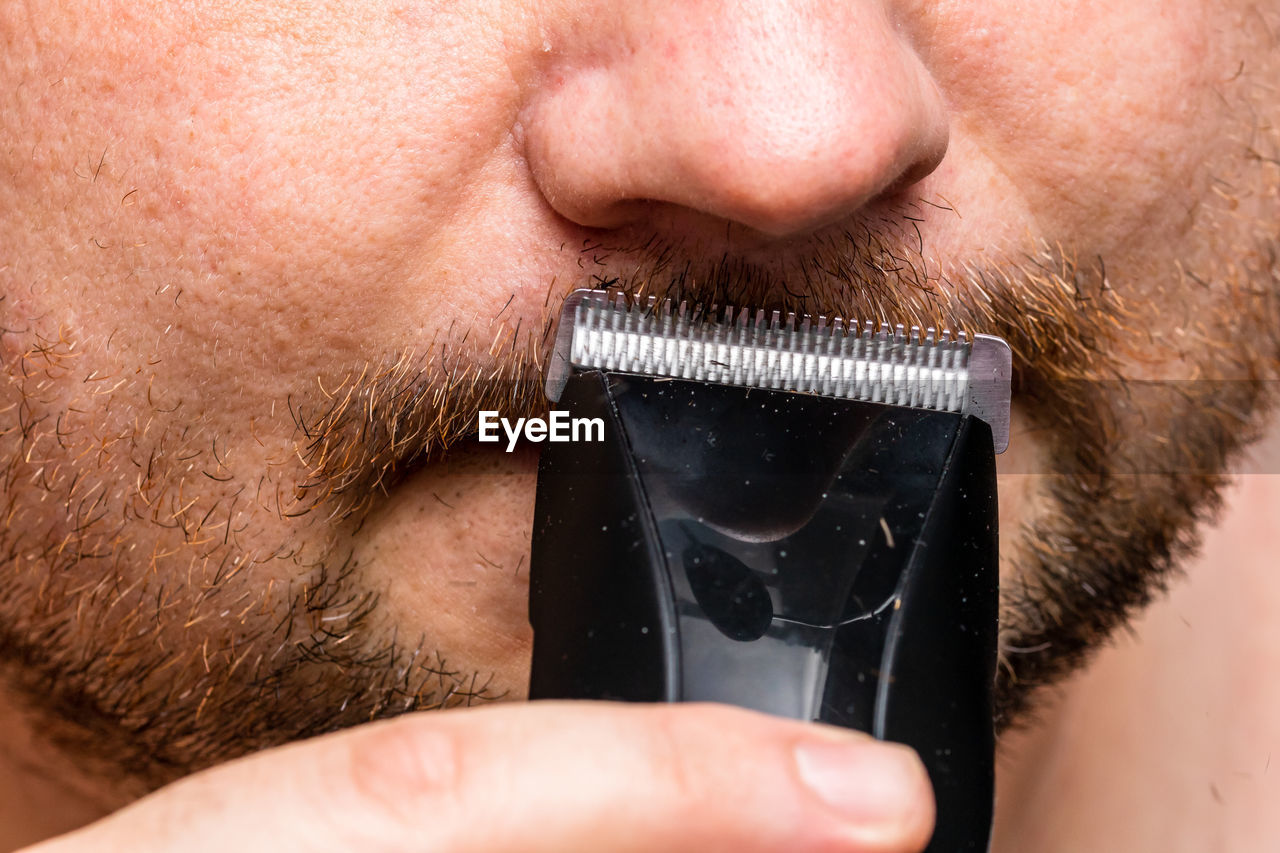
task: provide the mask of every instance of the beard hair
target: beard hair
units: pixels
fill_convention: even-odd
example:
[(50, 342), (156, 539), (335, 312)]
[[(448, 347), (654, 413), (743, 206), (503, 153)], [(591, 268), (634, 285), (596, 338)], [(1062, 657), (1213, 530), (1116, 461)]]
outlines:
[[(129, 797), (200, 768), (252, 751), (397, 714), (500, 698), (484, 674), (458, 671), (427, 637), (405, 638), (379, 618), (378, 590), (369, 588), (343, 540), (401, 476), (438, 458), (471, 433), (479, 408), (542, 414), (541, 370), (551, 336), (548, 315), (531, 329), (496, 320), (478, 341), (479, 329), (452, 331), (421, 355), (399, 352), (357, 372), (317, 377), (320, 393), (288, 401), (293, 435), (256, 471), (231, 471), (227, 437), (209, 433), (199, 413), (169, 408), (148, 376), (102, 376), (79, 369), (77, 344), (64, 333), (4, 332), (10, 410), (0, 437), (5, 518), (0, 554), (11, 581), (0, 595), (0, 658), (10, 683), (42, 712), (48, 738), (104, 775), (132, 780)], [(1275, 234), (1248, 253), (1255, 262), (1171, 281), (1169, 293), (1157, 288), (1143, 304), (1176, 298), (1201, 281), (1216, 304), (1188, 344), (1141, 335), (1141, 319), (1118, 295), (1100, 258), (1085, 264), (1054, 247), (983, 266), (944, 267), (925, 258), (914, 227), (917, 210), (902, 210), (896, 225), (825, 234), (799, 258), (771, 267), (731, 258), (704, 264), (702, 248), (655, 243), (615, 249), (617, 273), (590, 281), (633, 293), (992, 333), (1006, 338), (1015, 353), (1014, 392), (1045, 449), (1036, 466), (1043, 507), (1024, 529), (1005, 539), (997, 697), (1000, 724), (1018, 719), (1041, 687), (1058, 681), (1169, 582), (1179, 559), (1195, 547), (1195, 525), (1216, 510), (1228, 460), (1256, 434), (1277, 355)], [(1201, 377), (1194, 381), (1125, 380), (1133, 364), (1174, 362), (1188, 357)], [(254, 578), (265, 567), (284, 564), (290, 582), (264, 586)], [(595, 244), (584, 247), (598, 263), (611, 251)]]

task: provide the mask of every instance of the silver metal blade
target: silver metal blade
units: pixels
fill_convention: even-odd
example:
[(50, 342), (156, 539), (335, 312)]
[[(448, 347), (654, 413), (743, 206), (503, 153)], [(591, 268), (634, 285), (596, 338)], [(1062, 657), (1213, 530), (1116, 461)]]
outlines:
[(547, 398), (556, 402), (572, 372), (592, 369), (856, 399), (909, 407), (973, 414), (990, 424), (997, 453), (1008, 447), (1011, 351), (1005, 340), (987, 335), (966, 336), (915, 327), (859, 325), (836, 318), (785, 315), (730, 308), (705, 310), (654, 299), (632, 304), (621, 294), (585, 289), (570, 293), (564, 304), (546, 383)]

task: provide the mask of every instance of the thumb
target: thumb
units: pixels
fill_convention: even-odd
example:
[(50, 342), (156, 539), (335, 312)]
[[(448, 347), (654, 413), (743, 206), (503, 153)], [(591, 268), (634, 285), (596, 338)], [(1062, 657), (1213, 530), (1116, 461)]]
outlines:
[(336, 853), (349, 850), (556, 853), (571, 851), (671, 851), (677, 853), (809, 851), (920, 851), (930, 838), (934, 807), (926, 773), (913, 751), (844, 730), (789, 721), (724, 706), (538, 702), (411, 715), (260, 753), (184, 779), (87, 828), (27, 851), (31, 853), (203, 851)]

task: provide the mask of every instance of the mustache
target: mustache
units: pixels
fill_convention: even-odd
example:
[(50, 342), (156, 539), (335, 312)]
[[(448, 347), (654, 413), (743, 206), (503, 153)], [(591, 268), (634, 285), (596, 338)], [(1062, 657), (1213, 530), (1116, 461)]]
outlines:
[(474, 436), (480, 410), (496, 410), (509, 417), (543, 417), (549, 408), (542, 387), (562, 301), (576, 287), (611, 289), (638, 301), (652, 297), (693, 304), (757, 308), (841, 318), (997, 334), (1014, 349), (1014, 393), (1055, 381), (1069, 381), (1093, 374), (1104, 342), (1123, 330), (1124, 310), (1109, 287), (1101, 261), (1083, 268), (1060, 250), (1044, 245), (1037, 253), (980, 267), (964, 264), (946, 268), (928, 259), (901, 234), (894, 239), (881, 232), (848, 230), (809, 241), (804, 251), (763, 262), (723, 253), (711, 260), (699, 249), (651, 240), (632, 249), (585, 241), (579, 251), (584, 274), (573, 286), (549, 285), (540, 316), (506, 316), (506, 307), (489, 321), (453, 326), (420, 352), (396, 352), (333, 383), (316, 382), (320, 393), (288, 404), (296, 429), (296, 452), (308, 472), (281, 510), (287, 516), (321, 512), (331, 523), (358, 517), (409, 472), (444, 455), (453, 446)]

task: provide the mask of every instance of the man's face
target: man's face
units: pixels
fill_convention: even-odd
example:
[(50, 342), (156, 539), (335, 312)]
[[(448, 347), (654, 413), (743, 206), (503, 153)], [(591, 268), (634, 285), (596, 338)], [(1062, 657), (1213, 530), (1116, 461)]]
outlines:
[(1189, 525), (1210, 504), (1224, 455), (1247, 434), (1271, 357), (1278, 212), (1279, 16), (1252, 3), (942, 2), (365, 2), (36, 3), (0, 8), (0, 353), (0, 462), (6, 580), (0, 615), (11, 678), (69, 725), (59, 734), (77, 749), (92, 743), (148, 785), (242, 751), (408, 709), (523, 695), (528, 668), (527, 566), (536, 455), (473, 442), (478, 408), (518, 415), (537, 408), (549, 320), (571, 288), (597, 286), (1004, 334), (1016, 350), (1015, 434), (1002, 464), (1002, 712), (1015, 712), (1029, 689), (1059, 673), (1137, 604), (1190, 540)]

